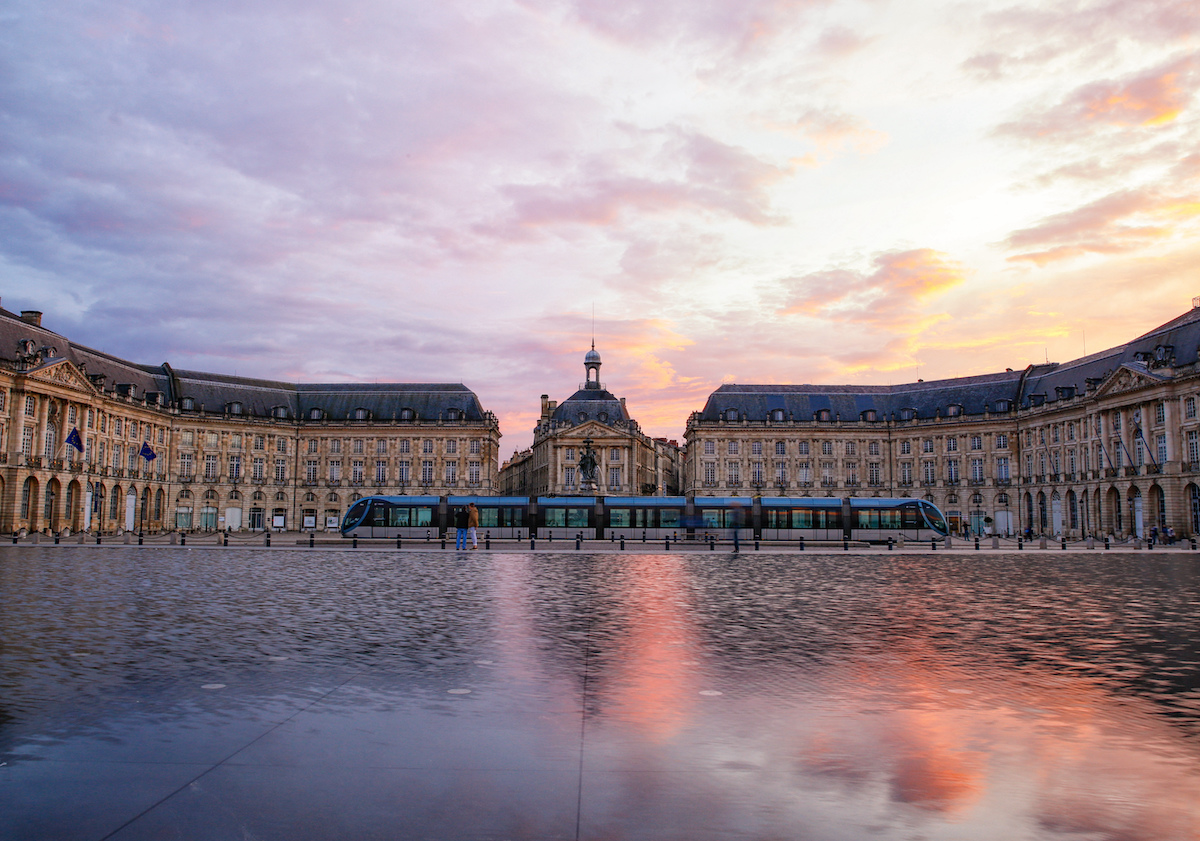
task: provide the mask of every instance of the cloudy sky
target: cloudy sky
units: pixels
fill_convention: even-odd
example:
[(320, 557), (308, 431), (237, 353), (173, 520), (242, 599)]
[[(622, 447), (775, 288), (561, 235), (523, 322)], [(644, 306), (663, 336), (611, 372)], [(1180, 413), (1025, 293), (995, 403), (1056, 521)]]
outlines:
[(8, 0), (0, 6), (0, 284), (5, 309), (42, 309), (49, 329), (136, 361), (296, 381), (442, 381), (467, 383), (501, 419), (503, 452), (529, 444), (541, 392), (562, 400), (577, 388), (593, 328), (606, 382), (651, 434), (680, 437), (687, 418), (721, 382), (900, 383), (1071, 359), (1127, 340), (1186, 310), (1200, 289), (1200, 5), (1193, 0), (1016, 1), (1010, 0), (441, 0), (437, 3), (373, 0)]

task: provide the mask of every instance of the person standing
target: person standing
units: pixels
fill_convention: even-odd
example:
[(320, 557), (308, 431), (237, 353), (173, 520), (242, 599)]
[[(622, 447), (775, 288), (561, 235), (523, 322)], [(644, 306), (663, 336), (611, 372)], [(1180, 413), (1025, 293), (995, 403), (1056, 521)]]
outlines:
[(478, 548), (477, 531), (479, 524), (479, 510), (474, 502), (470, 502), (467, 509), (468, 517), (467, 523), (471, 544), (471, 549), (474, 550)]
[(455, 546), (456, 550), (465, 550), (469, 516), (467, 510), (463, 508), (456, 509), (454, 517), (454, 523), (456, 530), (456, 541)]

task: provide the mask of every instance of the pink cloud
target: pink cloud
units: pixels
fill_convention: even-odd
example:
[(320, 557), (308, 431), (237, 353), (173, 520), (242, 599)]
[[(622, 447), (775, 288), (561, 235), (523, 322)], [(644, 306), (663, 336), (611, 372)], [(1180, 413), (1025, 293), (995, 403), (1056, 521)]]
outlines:
[(779, 313), (786, 315), (803, 315), (856, 323), (895, 323), (898, 319), (915, 313), (919, 302), (961, 284), (966, 278), (965, 268), (945, 254), (926, 248), (880, 254), (873, 260), (877, 269), (869, 274), (845, 269), (829, 270), (787, 280), (783, 285), (792, 294)]
[(1056, 105), (1031, 112), (1019, 119), (999, 126), (998, 133), (1036, 140), (1070, 137), (1099, 128), (1149, 128), (1167, 124), (1175, 120), (1190, 104), (1200, 80), (1200, 62), (1195, 55), (1188, 55), (1124, 79), (1093, 82), (1078, 88)]

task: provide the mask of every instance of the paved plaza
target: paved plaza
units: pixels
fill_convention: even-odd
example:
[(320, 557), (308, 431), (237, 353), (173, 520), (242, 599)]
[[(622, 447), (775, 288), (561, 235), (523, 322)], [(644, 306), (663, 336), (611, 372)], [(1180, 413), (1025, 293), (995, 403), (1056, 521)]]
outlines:
[(471, 553), (416, 546), (296, 546), (294, 534), (286, 545), (113, 545), (0, 545), (0, 839), (814, 839), (1115, 839), (1169, 841), (1200, 838), (1200, 555), (1188, 547), (994, 550), (956, 542), (952, 548), (759, 547), (651, 546), (504, 544)]

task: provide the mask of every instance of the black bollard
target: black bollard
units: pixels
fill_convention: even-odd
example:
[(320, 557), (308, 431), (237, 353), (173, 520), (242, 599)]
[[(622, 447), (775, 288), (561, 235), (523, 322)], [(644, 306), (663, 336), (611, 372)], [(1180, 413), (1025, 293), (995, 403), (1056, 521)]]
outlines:
[(446, 547), (446, 539), (444, 533), (441, 537), (440, 542), (440, 548), (444, 550)]
[(309, 548), (314, 548), (315, 544), (315, 534), (310, 532), (309, 539)]
[(710, 551), (716, 550), (715, 549), (715, 539), (714, 537), (710, 535), (709, 541), (710, 545)]
[(398, 533), (396, 537), (396, 548), (401, 550), (402, 544), (402, 536)]
[(1111, 548), (1110, 542), (1110, 538), (1106, 535), (1104, 542), (1105, 549), (1108, 550)]
[(143, 545), (144, 537), (143, 533), (139, 531), (138, 540), (138, 546)]
[(665, 550), (670, 551), (671, 544), (671, 540), (669, 534), (665, 539)]
[(12, 537), (12, 542), (15, 546), (18, 542), (18, 532), (14, 531)]
[(625, 538), (622, 534), (620, 541), (620, 550), (623, 551), (625, 550)]
[(845, 551), (849, 551), (849, 547), (848, 542), (847, 540), (843, 540), (843, 550)]
[(977, 552), (980, 548), (979, 538), (977, 535), (974, 539), (974, 548)]
[(805, 544), (804, 539), (802, 536), (799, 540), (799, 550), (804, 552), (805, 548)]
[[(228, 547), (228, 539), (229, 541), (228, 533), (223, 534), (223, 541), (222, 545), (225, 547)], [(310, 545), (311, 547), (311, 543), (310, 541)]]
[[(358, 540), (356, 535), (352, 539), (352, 547), (353, 549), (357, 549), (358, 545)], [(443, 547), (441, 548), (444, 548), (444, 543), (443, 541)]]
[(581, 548), (581, 540), (579, 536), (577, 535), (575, 542), (575, 548), (578, 552)]
[(616, 537), (615, 532), (610, 532), (610, 542), (615, 542)]
[(643, 543), (647, 542), (647, 534), (645, 529), (643, 529), (642, 537), (642, 541)]
[(1065, 536), (1061, 538), (1061, 549), (1065, 551), (1067, 547), (1067, 542)]
[(759, 551), (760, 549), (760, 544), (759, 539), (756, 538), (754, 542), (754, 547), (755, 551)]
[(96, 545), (101, 545), (102, 541), (102, 537), (100, 533), (98, 532), (96, 536)]
[(894, 539), (890, 536), (887, 541), (887, 547), (888, 551), (893, 551), (893, 547)]
[(552, 529), (548, 535), (548, 540), (551, 544), (552, 543), (554, 538)]
[(56, 533), (54, 536), (54, 543), (55, 545), (59, 545), (60, 541), (60, 536)]
[(271, 535), (269, 531), (267, 531), (265, 537), (265, 546), (270, 548), (271, 544)]
[(485, 550), (490, 550), (490, 530), (485, 535)]
[(430, 531), (431, 530), (427, 529), (426, 534), (426, 541), (429, 542), (431, 538)]
[(1017, 546), (1018, 550), (1023, 550), (1023, 540), (1020, 536), (1017, 539)]
[(532, 531), (531, 530), (530, 547), (531, 550), (535, 550), (535, 538), (532, 533)]
[(932, 538), (931, 539), (931, 548), (932, 550), (936, 551), (937, 547), (937, 542), (936, 537)]

